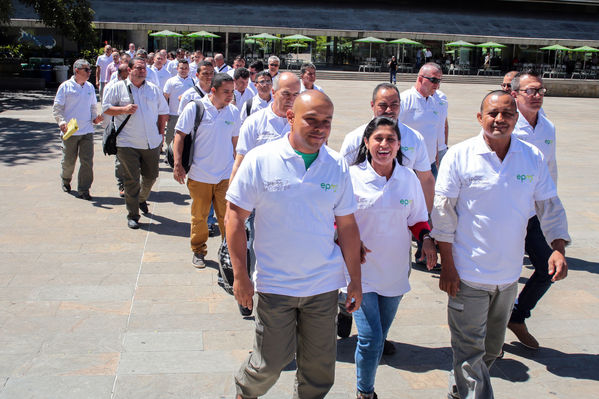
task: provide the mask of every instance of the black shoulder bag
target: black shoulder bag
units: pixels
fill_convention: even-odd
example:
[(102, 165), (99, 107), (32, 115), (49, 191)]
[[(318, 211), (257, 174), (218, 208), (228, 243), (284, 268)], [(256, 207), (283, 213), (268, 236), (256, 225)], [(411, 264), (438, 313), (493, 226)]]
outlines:
[[(112, 117), (109, 123), (106, 127), (103, 134), (103, 151), (105, 155), (117, 155), (117, 137), (127, 123), (130, 118), (133, 114), (129, 114), (122, 123), (117, 130), (114, 121), (114, 117)], [(128, 91), (131, 103), (134, 104), (132, 93), (130, 86), (123, 81)]]

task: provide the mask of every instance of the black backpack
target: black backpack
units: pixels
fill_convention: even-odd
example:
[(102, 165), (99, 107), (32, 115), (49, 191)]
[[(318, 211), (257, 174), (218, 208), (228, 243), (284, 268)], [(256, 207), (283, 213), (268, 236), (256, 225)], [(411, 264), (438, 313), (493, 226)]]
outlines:
[[(197, 130), (201, 123), (205, 110), (203, 103), (199, 100), (193, 100), (196, 106), (196, 112), (193, 130), (189, 134), (185, 135), (184, 142), (184, 146), (182, 154), (182, 164), (186, 173), (188, 173), (193, 161), (193, 155), (195, 138), (197, 134)], [(170, 167), (174, 167), (174, 150), (173, 152), (174, 139), (169, 145), (167, 149), (167, 161)]]

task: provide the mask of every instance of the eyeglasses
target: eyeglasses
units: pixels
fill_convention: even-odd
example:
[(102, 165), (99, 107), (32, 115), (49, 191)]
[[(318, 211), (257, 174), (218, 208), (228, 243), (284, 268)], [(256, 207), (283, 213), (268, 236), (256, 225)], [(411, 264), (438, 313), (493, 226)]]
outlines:
[(256, 82), (257, 85), (261, 85), (266, 86), (272, 85), (272, 82), (271, 81), (263, 80), (265, 81), (260, 81)]
[(428, 80), (432, 83), (435, 84), (439, 84), (441, 83), (441, 79), (433, 77), (424, 76), (420, 76), (423, 78)]
[(510, 88), (511, 88), (511, 83), (503, 83), (502, 82), (501, 87), (505, 89)]
[(89, 68), (76, 68), (79, 70), (87, 72), (89, 72), (92, 70)]
[(539, 96), (544, 96), (547, 91), (547, 89), (543, 87), (539, 88), (533, 88), (521, 89), (517, 91), (524, 92), (525, 92), (527, 96), (534, 96), (537, 94), (541, 95)]

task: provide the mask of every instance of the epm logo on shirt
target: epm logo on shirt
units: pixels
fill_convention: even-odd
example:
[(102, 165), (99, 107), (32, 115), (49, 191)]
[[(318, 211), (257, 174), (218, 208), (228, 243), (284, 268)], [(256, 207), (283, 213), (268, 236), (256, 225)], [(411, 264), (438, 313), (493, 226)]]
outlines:
[(517, 180), (518, 180), (524, 183), (525, 182), (532, 182), (534, 177), (534, 175), (519, 174), (517, 175), (516, 176)]
[(549, 145), (554, 141), (547, 139), (546, 139), (545, 142), (545, 143)]
[(402, 205), (407, 206), (413, 203), (413, 200), (409, 199), (402, 199), (398, 202)]
[(326, 183), (321, 183), (320, 187), (326, 191), (324, 192), (331, 190), (334, 192), (336, 192), (338, 185)]
[(401, 145), (401, 150), (402, 152), (413, 151), (414, 149), (414, 147), (402, 146)]
[(226, 125), (232, 125), (235, 123), (232, 121), (225, 121), (227, 120), (224, 121)]

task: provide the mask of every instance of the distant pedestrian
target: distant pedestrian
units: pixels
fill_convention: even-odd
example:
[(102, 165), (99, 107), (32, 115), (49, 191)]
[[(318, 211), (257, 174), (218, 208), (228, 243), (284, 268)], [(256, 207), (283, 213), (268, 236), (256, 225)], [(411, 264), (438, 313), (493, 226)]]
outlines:
[(390, 76), (390, 83), (395, 84), (396, 82), (397, 64), (398, 66), (397, 61), (395, 56), (392, 56), (391, 60), (388, 63), (389, 72)]

